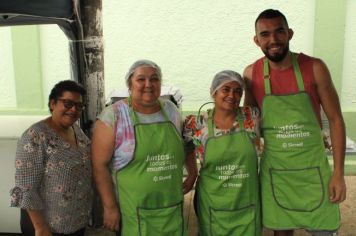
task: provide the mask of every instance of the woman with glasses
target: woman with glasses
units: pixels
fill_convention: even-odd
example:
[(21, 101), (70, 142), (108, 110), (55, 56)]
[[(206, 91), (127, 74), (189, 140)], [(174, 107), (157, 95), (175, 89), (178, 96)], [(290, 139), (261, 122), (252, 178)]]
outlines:
[[(130, 94), (129, 98), (120, 100), (105, 108), (98, 118), (95, 125), (92, 142), (93, 168), (94, 179), (103, 204), (103, 223), (106, 228), (113, 231), (121, 231), (121, 235), (126, 236), (136, 235), (147, 236), (155, 235), (164, 236), (181, 236), (186, 234), (183, 218), (183, 194), (189, 191), (193, 186), (196, 176), (196, 166), (193, 159), (186, 159), (181, 134), (182, 123), (180, 113), (175, 105), (168, 100), (160, 99), (161, 85), (161, 68), (155, 63), (148, 60), (139, 60), (131, 66), (125, 78)], [(183, 166), (185, 162), (188, 167), (188, 177), (183, 184)]]
[(74, 81), (66, 80), (56, 84), (50, 93), (48, 105), (51, 115), (45, 119), (34, 124), (26, 130), (18, 141), (15, 164), (16, 168), (15, 181), (15, 186), (11, 191), (11, 206), (21, 208), (21, 219), (20, 224), (23, 234), (27, 236), (67, 235), (82, 236), (88, 223), (91, 210), (92, 196), (91, 175), (90, 141), (76, 123), (79, 118), (84, 107), (84, 97), (87, 91), (80, 85)]
[(257, 154), (256, 149), (259, 138), (258, 124), (259, 120), (259, 113), (257, 108), (239, 106), (244, 87), (244, 81), (238, 73), (230, 70), (224, 70), (214, 76), (210, 89), (210, 94), (214, 102), (214, 108), (195, 116), (188, 116), (185, 121), (183, 135), (187, 143), (191, 143), (187, 149), (190, 155), (199, 157), (201, 163), (194, 201), (199, 224), (199, 235), (205, 236), (216, 235), (240, 235), (257, 236), (261, 234), (259, 196), (258, 191)]

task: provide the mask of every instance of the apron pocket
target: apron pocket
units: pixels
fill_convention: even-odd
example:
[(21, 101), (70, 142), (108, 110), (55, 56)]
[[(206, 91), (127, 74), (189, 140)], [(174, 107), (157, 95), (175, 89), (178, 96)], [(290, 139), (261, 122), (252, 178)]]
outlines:
[(218, 235), (255, 235), (256, 226), (255, 223), (255, 206), (253, 205), (242, 208), (234, 210), (226, 210), (216, 209), (210, 208), (210, 224), (211, 235), (215, 236)]
[(283, 208), (288, 210), (304, 212), (309, 212), (313, 211), (318, 208), (321, 204), (324, 197), (323, 183), (319, 167), (310, 167), (312, 168), (300, 169), (285, 169), (287, 170), (270, 169), (270, 174), (272, 186), (273, 196), (278, 205)]
[(179, 204), (163, 208), (151, 209), (139, 208), (137, 209), (139, 228), (140, 236), (150, 236), (154, 235), (171, 236), (179, 236), (183, 235), (184, 229), (182, 210), (182, 201)]

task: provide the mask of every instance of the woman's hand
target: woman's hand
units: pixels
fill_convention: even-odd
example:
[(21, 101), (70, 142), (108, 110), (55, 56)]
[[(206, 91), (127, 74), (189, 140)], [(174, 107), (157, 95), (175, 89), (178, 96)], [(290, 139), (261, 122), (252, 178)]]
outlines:
[(37, 226), (35, 229), (35, 236), (52, 236), (52, 233), (49, 226), (46, 224), (40, 226)]
[(41, 211), (37, 210), (26, 209), (27, 212), (29, 216), (34, 227), (35, 232), (35, 236), (52, 236), (52, 234), (51, 230), (44, 217)]
[(119, 211), (116, 207), (112, 208), (104, 208), (103, 220), (103, 224), (106, 229), (113, 231), (118, 231), (120, 226), (119, 224), (120, 222), (120, 216), (121, 218)]
[(185, 194), (189, 192), (194, 186), (197, 176), (197, 174), (193, 175), (188, 175), (188, 177), (184, 180), (183, 185), (183, 194)]
[(192, 150), (190, 151), (188, 151), (187, 154), (185, 162), (185, 166), (188, 173), (188, 175), (186, 179), (184, 180), (183, 185), (183, 194), (185, 194), (189, 192), (193, 187), (197, 178), (198, 173), (196, 160), (194, 151)]

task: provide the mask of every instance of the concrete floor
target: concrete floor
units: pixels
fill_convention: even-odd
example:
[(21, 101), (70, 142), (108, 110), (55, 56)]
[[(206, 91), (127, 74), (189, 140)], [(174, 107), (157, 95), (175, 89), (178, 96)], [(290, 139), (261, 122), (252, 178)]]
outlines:
[[(356, 181), (356, 176), (346, 176), (347, 194), (347, 199), (341, 205), (341, 215), (342, 223), (338, 236), (356, 236)], [(188, 223), (189, 236), (197, 236), (197, 219), (194, 212), (192, 200), (194, 195), (194, 191), (193, 191), (185, 195), (184, 217)], [(115, 234), (106, 230), (102, 229), (93, 229), (89, 228), (85, 236), (115, 236)], [(297, 230), (293, 236), (310, 236), (305, 231), (301, 230)], [(268, 230), (264, 230), (263, 236), (273, 236), (272, 232)]]

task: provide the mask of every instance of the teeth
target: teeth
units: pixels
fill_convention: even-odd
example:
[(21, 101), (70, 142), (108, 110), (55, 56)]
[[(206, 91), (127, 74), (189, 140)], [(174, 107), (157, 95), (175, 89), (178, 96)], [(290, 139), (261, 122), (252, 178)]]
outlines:
[(269, 47), (269, 50), (273, 51), (277, 51), (280, 50), (281, 47), (279, 46), (272, 46), (274, 47)]

